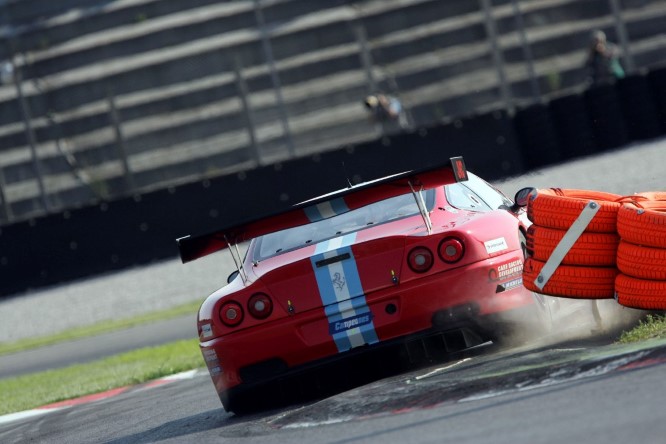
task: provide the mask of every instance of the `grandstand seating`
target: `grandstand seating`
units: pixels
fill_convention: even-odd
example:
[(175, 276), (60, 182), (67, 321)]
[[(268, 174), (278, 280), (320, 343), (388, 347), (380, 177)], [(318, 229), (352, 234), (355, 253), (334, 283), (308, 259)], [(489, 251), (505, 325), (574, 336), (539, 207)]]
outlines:
[[(290, 137), (286, 136), (280, 123), (280, 112), (257, 23), (254, 1), (169, 0), (7, 0), (1, 7), (4, 13), (0, 59), (8, 59), (13, 52), (23, 78), (22, 87), (31, 115), (48, 201), (55, 210), (158, 188), (283, 160), (291, 155), (303, 156), (378, 137), (378, 130), (369, 120), (360, 100), (375, 87), (399, 96), (415, 127), (487, 110), (526, 105), (534, 101), (511, 1), (493, 0), (493, 15), (512, 99), (508, 105), (503, 99), (480, 2), (465, 0), (317, 0), (262, 0), (262, 12), (279, 76)], [(604, 29), (612, 42), (619, 40), (608, 0), (522, 0), (520, 4), (541, 92), (540, 101), (585, 88), (585, 59), (591, 29)], [(0, 184), (14, 220), (44, 213), (14, 84), (0, 85)], [(623, 0), (623, 16), (636, 69), (647, 70), (666, 61), (666, 4), (659, 0)], [(239, 68), (249, 93), (248, 101), (260, 157), (255, 158), (235, 68)], [(365, 35), (373, 69), (365, 70), (359, 34)], [(115, 132), (111, 98), (120, 124)], [(130, 170), (124, 172), (123, 155)]]

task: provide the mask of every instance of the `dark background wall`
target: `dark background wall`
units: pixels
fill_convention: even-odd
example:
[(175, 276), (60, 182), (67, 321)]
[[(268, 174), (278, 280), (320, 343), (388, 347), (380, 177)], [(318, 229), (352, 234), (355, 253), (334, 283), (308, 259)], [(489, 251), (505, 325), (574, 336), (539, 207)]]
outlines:
[(622, 146), (632, 141), (650, 139), (666, 134), (666, 67), (645, 74), (630, 76), (612, 85), (599, 86), (577, 94), (518, 110), (514, 116), (498, 111), (456, 119), (447, 124), (419, 128), (414, 131), (275, 164), (113, 201), (104, 202), (0, 227), (0, 297), (47, 285), (178, 256), (175, 239), (184, 235), (205, 233), (226, 225), (273, 213), (312, 197), (345, 187), (348, 180), (357, 183), (394, 173), (444, 164), (452, 156), (464, 155), (468, 168), (490, 181), (549, 164)]

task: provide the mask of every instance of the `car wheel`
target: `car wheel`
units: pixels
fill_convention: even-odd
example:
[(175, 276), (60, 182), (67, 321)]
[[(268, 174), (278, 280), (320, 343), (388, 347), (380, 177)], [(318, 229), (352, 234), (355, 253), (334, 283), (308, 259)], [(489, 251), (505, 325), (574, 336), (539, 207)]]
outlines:
[(238, 389), (238, 387), (233, 390), (224, 392), (220, 395), (220, 399), (225, 410), (225, 411), (239, 415), (250, 413), (259, 407), (253, 401), (246, 390)]

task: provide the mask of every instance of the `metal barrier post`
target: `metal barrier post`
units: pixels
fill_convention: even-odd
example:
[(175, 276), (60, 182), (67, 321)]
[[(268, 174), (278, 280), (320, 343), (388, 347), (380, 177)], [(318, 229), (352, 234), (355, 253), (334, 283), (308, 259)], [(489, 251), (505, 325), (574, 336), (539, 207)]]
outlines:
[(10, 222), (13, 218), (11, 207), (7, 200), (6, 195), (4, 191), (5, 185), (4, 174), (1, 166), (0, 168), (0, 198), (1, 204), (0, 211), (0, 222), (4, 221), (5, 222)]
[(115, 102), (115, 98), (112, 92), (109, 90), (108, 95), (109, 111), (112, 124), (116, 138), (116, 144), (118, 153), (122, 166), (123, 174), (125, 181), (126, 192), (129, 193), (134, 192), (135, 186), (129, 162), (120, 120)]
[(289, 126), (286, 110), (282, 93), (280, 80), (276, 69), (271, 45), (268, 37), (262, 9), (260, 4), (260, 0), (254, 0), (254, 7), (255, 15), (261, 37), (262, 45), (276, 97), (277, 104), (285, 138), (286, 140), (289, 157), (295, 157), (295, 150)]
[(626, 29), (626, 25), (622, 18), (620, 0), (609, 0), (616, 30), (619, 40), (620, 45), (622, 48), (622, 58), (626, 69), (629, 73), (635, 71), (635, 64), (630, 50), (628, 34)]
[(248, 98), (249, 94), (246, 82), (242, 75), (241, 65), (238, 57), (234, 57), (233, 64), (236, 85), (248, 128), (248, 133), (250, 140), (250, 147), (251, 155), (258, 166), (261, 162), (261, 157), (256, 135), (256, 127), (252, 115)]
[(511, 0), (514, 14), (525, 59), (533, 97), (536, 102), (540, 102), (541, 95), (537, 76), (534, 67), (533, 57), (526, 32), (523, 17), (518, 0)]
[(19, 105), (25, 128), (27, 141), (30, 149), (32, 162), (37, 182), (40, 198), (44, 211), (48, 212), (50, 207), (46, 194), (43, 178), (43, 174), (39, 160), (35, 135), (31, 120), (30, 108), (23, 93), (22, 84), (22, 77), (20, 67), (12, 61), (14, 81), (16, 89)]
[(510, 115), (514, 114), (514, 106), (510, 89), (507, 79), (505, 69), (503, 56), (499, 45), (497, 32), (492, 12), (493, 8), (490, 0), (480, 0), (481, 9), (484, 15), (485, 27), (494, 62), (497, 72), (501, 97)]

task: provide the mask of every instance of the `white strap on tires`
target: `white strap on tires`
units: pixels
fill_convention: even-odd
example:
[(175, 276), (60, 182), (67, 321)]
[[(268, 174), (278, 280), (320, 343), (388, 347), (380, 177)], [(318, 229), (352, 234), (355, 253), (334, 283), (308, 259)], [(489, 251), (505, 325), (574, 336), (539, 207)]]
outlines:
[(535, 286), (541, 290), (543, 289), (557, 269), (566, 255), (585, 230), (601, 206), (592, 200), (586, 204), (581, 213), (566, 232), (564, 236), (555, 248), (545, 264), (534, 282)]

